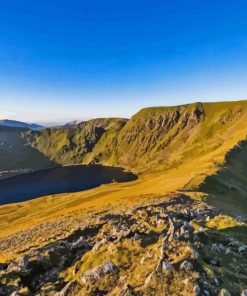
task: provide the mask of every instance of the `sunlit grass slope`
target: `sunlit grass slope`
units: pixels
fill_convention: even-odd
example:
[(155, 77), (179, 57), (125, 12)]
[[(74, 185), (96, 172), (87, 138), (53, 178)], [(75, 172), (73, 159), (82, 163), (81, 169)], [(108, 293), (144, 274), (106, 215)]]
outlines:
[[(90, 150), (83, 158), (87, 162), (117, 165), (125, 167), (139, 173), (139, 180), (129, 183), (104, 185), (98, 188), (82, 192), (44, 197), (19, 204), (14, 204), (0, 207), (0, 236), (4, 236), (40, 223), (60, 217), (90, 213), (134, 203), (140, 203), (146, 199), (151, 199), (178, 191), (188, 191), (194, 197), (200, 186), (207, 176), (214, 174), (220, 169), (225, 160), (226, 154), (241, 141), (246, 140), (247, 101), (240, 102), (198, 103), (175, 107), (160, 107), (143, 109), (126, 122), (117, 124), (112, 128), (106, 128), (101, 137), (92, 143)], [(59, 158), (59, 152), (55, 159), (52, 155), (63, 141), (67, 141), (69, 135), (63, 135), (63, 130), (45, 131), (40, 134), (29, 134), (30, 138), (38, 144), (31, 143), (45, 155), (58, 162), (63, 163), (63, 158)], [(70, 149), (67, 153), (73, 158), (73, 154), (79, 147), (73, 150), (74, 144), (70, 144)], [(52, 133), (52, 140), (47, 135), (48, 133)], [(73, 139), (80, 136), (73, 134)], [(47, 133), (45, 139), (43, 133)]]

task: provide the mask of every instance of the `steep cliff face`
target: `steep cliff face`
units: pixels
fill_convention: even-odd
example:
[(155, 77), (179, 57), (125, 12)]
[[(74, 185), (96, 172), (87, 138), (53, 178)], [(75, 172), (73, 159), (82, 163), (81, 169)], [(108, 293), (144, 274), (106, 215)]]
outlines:
[[(52, 160), (59, 164), (75, 164), (88, 163), (87, 159), (89, 154), (94, 150), (96, 146), (102, 138), (108, 138), (109, 134), (115, 133), (124, 126), (127, 120), (119, 118), (101, 118), (103, 119), (98, 119), (82, 122), (74, 128), (59, 128), (47, 129), (36, 132), (27, 132), (25, 135), (27, 141), (27, 145), (32, 147), (41, 152)], [(109, 146), (111, 141), (107, 141)]]
[(202, 104), (192, 104), (192, 105), (173, 107), (169, 108), (165, 107), (157, 108), (148, 108), (142, 110), (132, 117), (122, 130), (118, 136), (118, 145), (117, 147), (118, 163), (127, 166), (131, 166), (136, 168), (141, 171), (157, 167), (158, 166), (167, 167), (173, 164), (178, 159), (178, 155), (184, 148), (196, 132), (200, 130), (202, 123), (205, 118), (204, 110)]
[(247, 102), (202, 103), (198, 103), (174, 107), (166, 107), (146, 108), (140, 111), (136, 114), (120, 129), (111, 134), (111, 137), (102, 137), (90, 153), (86, 160), (92, 162), (114, 165), (119, 165), (138, 172), (144, 172), (150, 170), (160, 170), (178, 166), (179, 164), (203, 157), (214, 158), (211, 162), (217, 162), (219, 158), (224, 159), (225, 154), (241, 140), (246, 138), (247, 130), (245, 122), (247, 118)]

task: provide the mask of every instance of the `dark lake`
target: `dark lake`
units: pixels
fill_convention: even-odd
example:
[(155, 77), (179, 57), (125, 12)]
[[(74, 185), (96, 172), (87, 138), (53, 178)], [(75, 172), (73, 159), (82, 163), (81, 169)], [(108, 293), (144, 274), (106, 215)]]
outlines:
[(42, 170), (26, 173), (5, 179), (0, 180), (0, 205), (12, 203), (20, 202), (51, 194), (76, 192), (97, 187), (103, 184), (114, 182), (124, 182), (136, 180), (137, 176), (130, 172), (123, 171), (124, 169), (117, 167), (111, 167), (99, 165), (77, 165), (73, 166), (64, 166)]

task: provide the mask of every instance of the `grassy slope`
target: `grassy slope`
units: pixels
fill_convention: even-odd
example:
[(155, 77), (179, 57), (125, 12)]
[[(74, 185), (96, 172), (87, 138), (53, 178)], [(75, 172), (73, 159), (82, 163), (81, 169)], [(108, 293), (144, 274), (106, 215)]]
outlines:
[[(117, 184), (105, 185), (98, 188), (82, 192), (45, 197), (19, 204), (4, 206), (0, 207), (0, 237), (29, 227), (42, 222), (60, 217), (92, 212), (130, 203), (140, 202), (145, 198), (152, 198), (182, 190), (196, 190), (206, 177), (217, 172), (220, 166), (224, 162), (226, 153), (240, 141), (245, 139), (247, 131), (246, 125), (247, 111), (247, 102), (232, 102), (228, 103), (203, 104), (204, 112), (198, 119), (194, 114), (198, 104), (168, 108), (151, 108), (142, 110), (127, 123), (118, 135), (115, 151), (102, 163), (118, 163), (131, 167), (135, 166), (140, 171), (140, 166), (149, 167), (149, 161), (157, 158), (159, 162), (153, 162), (153, 170), (140, 174), (139, 180), (125, 184)], [(107, 139), (101, 138), (99, 142), (98, 152), (105, 147)], [(158, 123), (161, 117), (166, 118), (166, 122), (170, 127)], [(141, 150), (143, 146), (149, 148), (145, 156)], [(159, 145), (151, 146), (154, 138)], [(174, 115), (178, 110), (180, 114), (179, 119)], [(133, 162), (131, 158), (138, 159), (138, 163)], [(115, 141), (114, 137), (109, 133), (111, 137)], [(129, 152), (126, 157), (125, 151)], [(165, 157), (161, 163), (163, 155)], [(130, 141), (125, 140), (129, 137)]]
[[(29, 145), (33, 147), (54, 161), (60, 164), (78, 164), (91, 162), (87, 160), (88, 156), (102, 139), (113, 133), (115, 133), (124, 126), (127, 120), (120, 118), (99, 118), (80, 123), (76, 128), (57, 128), (47, 129), (36, 132), (30, 132), (26, 134), (26, 138)], [(108, 145), (111, 145), (109, 137), (108, 138)]]

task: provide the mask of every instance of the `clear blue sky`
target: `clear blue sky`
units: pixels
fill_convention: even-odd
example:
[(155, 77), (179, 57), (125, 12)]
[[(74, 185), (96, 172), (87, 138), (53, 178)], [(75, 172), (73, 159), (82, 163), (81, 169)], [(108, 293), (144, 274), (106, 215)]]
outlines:
[(66, 118), (88, 118), (100, 116), (129, 116), (142, 107), (156, 105), (170, 105), (196, 101), (232, 100), (247, 98), (247, 0), (230, 1), (226, 0), (148, 0), (102, 1), (66, 0), (0, 0), (0, 116), (31, 121), (36, 121)]

